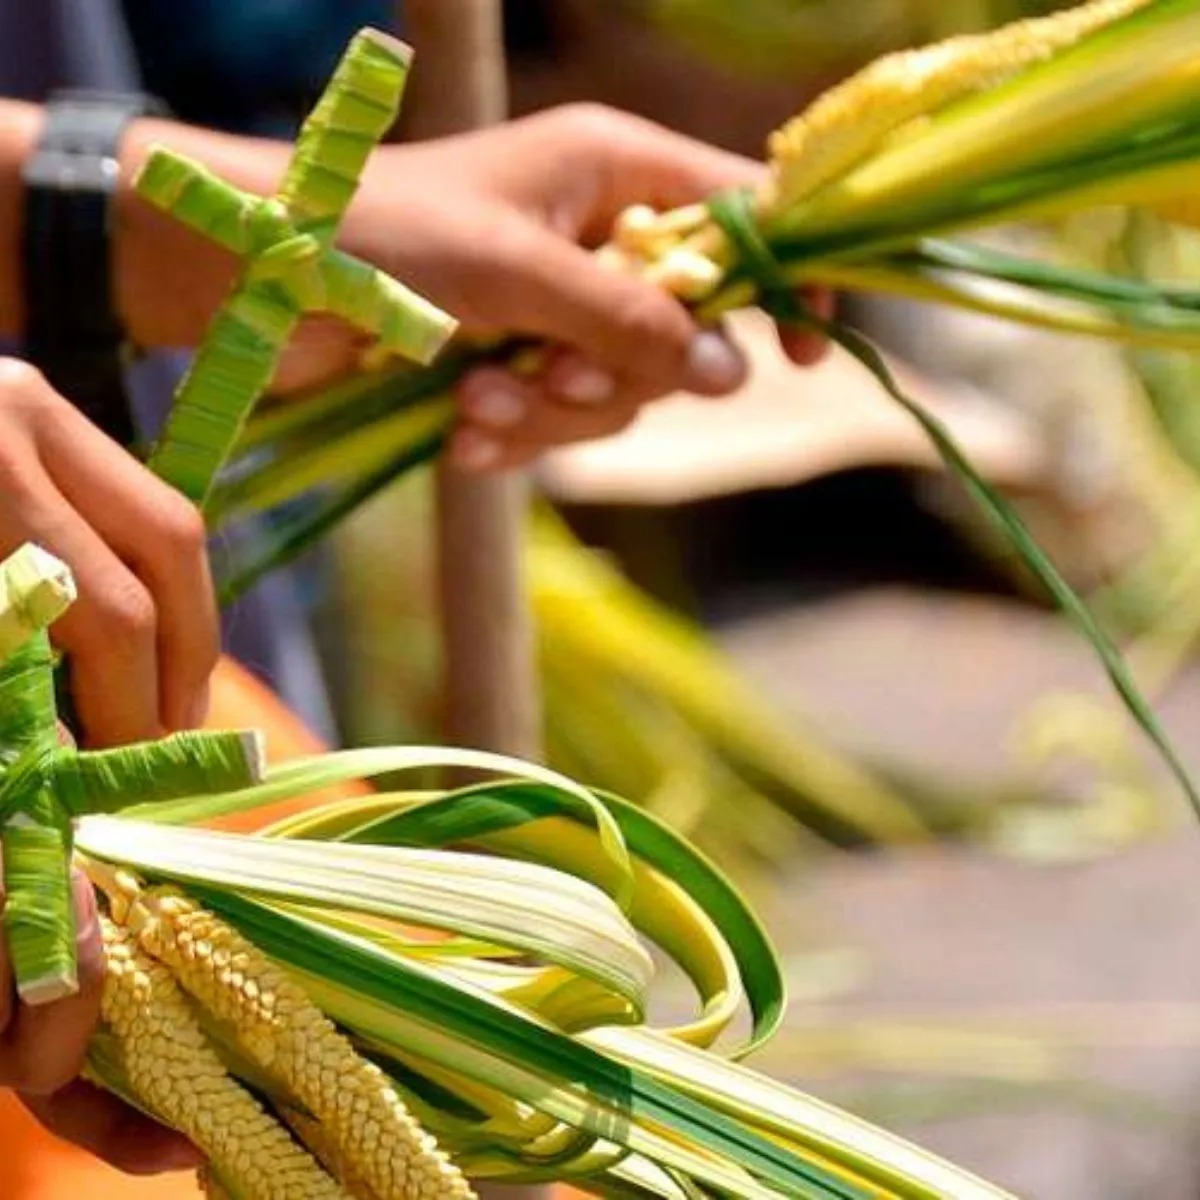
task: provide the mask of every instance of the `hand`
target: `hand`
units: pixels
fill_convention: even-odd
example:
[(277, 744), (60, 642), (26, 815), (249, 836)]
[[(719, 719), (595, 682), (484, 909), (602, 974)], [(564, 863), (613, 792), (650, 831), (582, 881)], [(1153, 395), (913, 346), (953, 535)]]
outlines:
[(68, 657), (73, 695), (87, 743), (99, 747), (155, 737), (202, 722), (207, 706), (207, 684), (218, 654), (218, 625), (203, 524), (198, 511), (92, 425), (33, 368), (17, 359), (0, 358), (0, 557), (34, 541), (64, 560), (74, 570), (80, 598), (54, 627), (50, 636)]
[[(499, 368), (479, 368), (459, 386), (460, 422), (451, 444), (452, 461), (464, 469), (507, 469), (526, 463), (548, 446), (613, 434), (632, 421), (643, 404), (679, 389), (707, 396), (724, 396), (744, 382), (746, 367), (740, 352), (717, 329), (701, 329), (681, 304), (649, 284), (603, 266), (586, 250), (606, 240), (619, 213), (633, 202), (668, 208), (699, 201), (723, 187), (755, 184), (762, 167), (615, 111), (584, 105), (565, 107), (478, 134), (382, 151), (368, 172), (344, 230), (349, 248), (407, 281), (459, 318), (468, 334), (526, 333), (548, 341), (552, 348), (534, 377), (517, 376)], [(822, 356), (824, 345), (810, 334), (781, 330), (783, 348), (798, 364), (811, 364)], [(809, 296), (818, 311), (828, 311), (828, 296)]]
[(7, 951), (0, 936), (0, 1087), (15, 1088), (26, 1107), (51, 1133), (77, 1144), (127, 1173), (141, 1174), (196, 1168), (204, 1158), (187, 1140), (121, 1103), (117, 1098), (79, 1079), (89, 1041), (98, 1020), (104, 969), (102, 945), (93, 890), (86, 878), (77, 872), (74, 880), (80, 991), (76, 996), (34, 1009), (17, 1003)]
[[(531, 379), (495, 369), (477, 371), (458, 388), (461, 418), (450, 451), (463, 468), (504, 469), (527, 462), (548, 446), (614, 433), (631, 421), (644, 403), (682, 388), (706, 396), (726, 395), (744, 381), (745, 361), (718, 330), (700, 328), (681, 304), (658, 289), (599, 264), (587, 250), (605, 241), (619, 212), (634, 202), (667, 208), (700, 200), (721, 187), (755, 184), (763, 167), (629, 116), (596, 106), (578, 104), (462, 137), (380, 149), (373, 158), (342, 228), (341, 245), (415, 287), (460, 319), (468, 335), (527, 334), (550, 343), (544, 367)], [(275, 191), (288, 151), (281, 143), (239, 138), (147, 119), (131, 128), (118, 213), (117, 282), (122, 314), (136, 342), (149, 346), (194, 344), (232, 280), (235, 265), (224, 252), (129, 195), (128, 180), (152, 143), (164, 142), (260, 195)], [(304, 320), (275, 380), (279, 391), (307, 389), (355, 370), (366, 340), (332, 319)], [(784, 349), (801, 365), (820, 358), (824, 345), (811, 335), (780, 331)], [(806, 299), (819, 312), (828, 312), (829, 296), (816, 292)]]

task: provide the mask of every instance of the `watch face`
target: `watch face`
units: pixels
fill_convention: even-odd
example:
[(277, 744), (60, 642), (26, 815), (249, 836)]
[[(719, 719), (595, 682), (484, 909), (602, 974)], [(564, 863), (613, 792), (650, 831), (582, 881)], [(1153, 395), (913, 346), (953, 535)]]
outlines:
[(53, 148), (40, 148), (26, 166), (23, 175), (25, 185), (70, 192), (97, 192), (108, 194), (114, 191), (119, 180), (119, 161), (113, 153), (83, 153)]

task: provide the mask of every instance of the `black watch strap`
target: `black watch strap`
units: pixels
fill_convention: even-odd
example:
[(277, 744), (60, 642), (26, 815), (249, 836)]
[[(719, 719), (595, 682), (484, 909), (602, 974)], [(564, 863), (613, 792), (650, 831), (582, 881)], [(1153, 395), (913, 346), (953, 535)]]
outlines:
[(125, 334), (117, 314), (112, 273), (110, 235), (113, 199), (119, 175), (118, 155), (122, 133), (133, 118), (162, 110), (152, 99), (138, 95), (71, 91), (55, 93), (46, 106), (46, 122), (36, 151), (24, 168), (25, 202), (23, 246), (26, 357), (43, 371), (50, 383), (106, 432), (127, 446), (135, 440), (136, 430), (124, 382)]

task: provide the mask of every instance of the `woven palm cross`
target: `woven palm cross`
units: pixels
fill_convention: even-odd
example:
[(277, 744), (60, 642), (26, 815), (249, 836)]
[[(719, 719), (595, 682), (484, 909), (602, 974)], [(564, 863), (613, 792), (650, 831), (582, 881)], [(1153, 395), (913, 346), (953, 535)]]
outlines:
[(335, 314), (374, 338), (381, 350), (427, 364), (453, 334), (455, 321), (393, 278), (332, 246), (340, 222), (354, 195), (368, 159), (397, 117), (411, 59), (407, 46), (375, 30), (365, 29), (353, 39), (320, 101), (303, 126), (278, 194), (265, 198), (245, 193), (193, 162), (165, 148), (155, 148), (135, 183), (141, 197), (238, 255), (243, 264), (235, 289), (213, 320), (191, 370), (180, 386), (166, 429), (150, 460), (153, 471), (202, 506), (222, 465), (227, 461), (255, 404), (268, 387), (286, 344), (304, 313)]
[(241, 733), (182, 733), (159, 741), (99, 752), (82, 751), (59, 743), (53, 672), (55, 661), (46, 630), (74, 602), (75, 589), (69, 568), (41, 549), (28, 544), (0, 564), (0, 847), (3, 857), (5, 896), (3, 926), (19, 994), (29, 1004), (47, 1003), (77, 991), (76, 936), (70, 881), (73, 820), (88, 814), (120, 812), (131, 807), (212, 791), (224, 792), (252, 785), (261, 778), (261, 755), (256, 735)]

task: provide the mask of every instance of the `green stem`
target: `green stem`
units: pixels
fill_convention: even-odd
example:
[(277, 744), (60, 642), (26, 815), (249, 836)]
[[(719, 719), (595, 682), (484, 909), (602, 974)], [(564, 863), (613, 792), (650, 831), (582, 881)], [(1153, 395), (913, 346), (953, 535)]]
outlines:
[(4, 925), (14, 978), (21, 1001), (34, 1006), (58, 1000), (78, 992), (74, 916), (70, 875), (71, 832), (54, 824), (55, 802), (45, 790), (22, 812), (22, 819), (3, 826), (2, 853), (6, 894)]
[(1151, 741), (1199, 816), (1200, 794), (1155, 713), (1143, 697), (1121, 653), (1087, 607), (1047, 557), (1014, 509), (983, 480), (941, 421), (901, 390), (879, 352), (855, 331), (808, 316), (803, 322), (812, 325), (859, 360), (888, 393), (921, 427), (953, 473), (958, 476), (982, 510), (1009, 539), (1025, 563), (1071, 622), (1095, 651), (1123, 705)]
[(251, 409), (271, 381), (278, 356), (299, 319), (299, 312), (278, 288), (239, 291), (215, 320), (205, 341), (179, 389), (167, 426), (149, 461), (150, 470), (199, 505), (205, 505), (220, 470), (232, 452)]
[(239, 790), (262, 781), (264, 763), (260, 736), (252, 732), (186, 731), (155, 742), (96, 752), (63, 752), (53, 774), (56, 799), (71, 816), (98, 813), (115, 813), (136, 804), (157, 803), (191, 795)]
[(220, 572), (218, 597), (222, 606), (232, 603), (266, 575), (292, 562), (340, 524), (347, 517), (409, 470), (431, 460), (441, 448), (443, 437), (438, 433), (408, 447), (379, 470), (361, 477), (326, 499), (320, 506), (289, 522), (264, 545), (256, 548), (252, 554), (223, 565)]
[(219, 523), (278, 507), (316, 488), (335, 487), (358, 476), (373, 474), (399, 458), (408, 459), (408, 448), (440, 441), (454, 414), (449, 400), (434, 400), (418, 406), (403, 408), (381, 419), (350, 430), (337, 439), (303, 450), (296, 449), (242, 479), (234, 480), (214, 494), (210, 510), (213, 520)]

